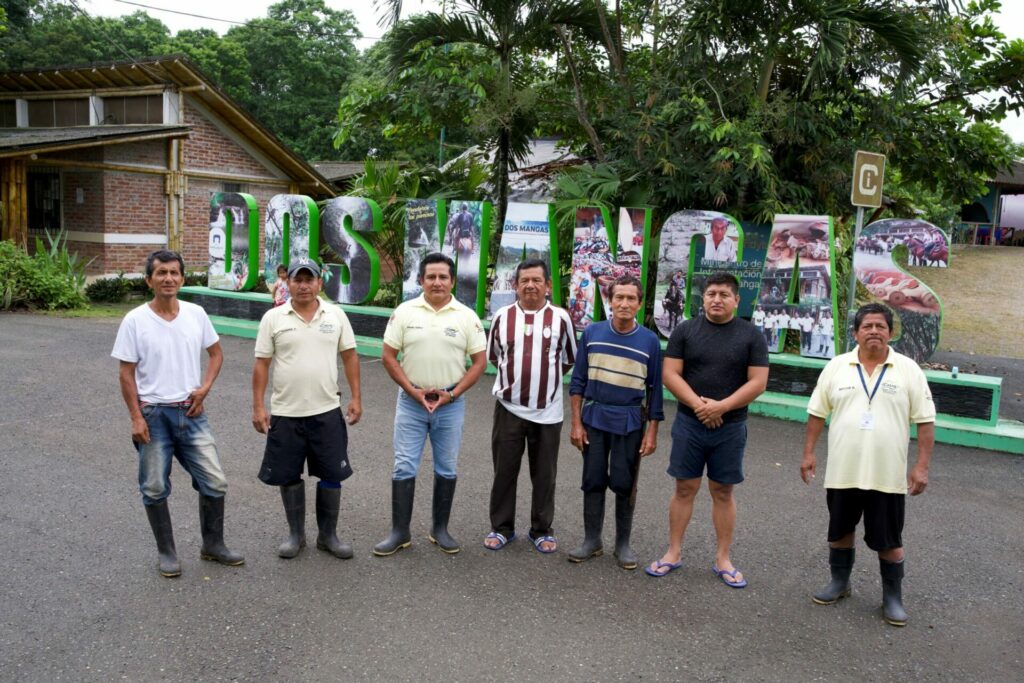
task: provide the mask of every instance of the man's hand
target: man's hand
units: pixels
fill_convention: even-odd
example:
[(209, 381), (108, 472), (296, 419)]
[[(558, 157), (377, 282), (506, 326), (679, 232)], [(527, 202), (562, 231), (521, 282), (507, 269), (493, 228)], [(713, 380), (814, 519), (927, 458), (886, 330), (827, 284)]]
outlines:
[(816, 473), (816, 455), (812, 452), (805, 452), (803, 460), (800, 467), (800, 475), (805, 484), (810, 484)]
[(147, 422), (141, 414), (139, 414), (131, 417), (131, 432), (133, 442), (138, 443), (147, 444), (151, 441)]
[(657, 433), (652, 430), (647, 430), (644, 436), (639, 449), (639, 455), (642, 457), (646, 457), (654, 453), (657, 449)]
[(928, 470), (919, 466), (915, 466), (910, 472), (908, 478), (908, 488), (910, 495), (915, 496), (923, 493), (928, 483)]
[(694, 409), (696, 416), (707, 428), (712, 429), (720, 427), (723, 423), (722, 417), (727, 410), (723, 402), (701, 397), (702, 403)]
[(348, 403), (345, 419), (349, 425), (354, 425), (360, 420), (362, 413), (361, 401), (357, 399), (353, 399)]
[(589, 445), (589, 442), (585, 428), (582, 423), (582, 422), (573, 421), (570, 433), (570, 438), (572, 445), (576, 446), (582, 452), (585, 445)]
[(257, 406), (253, 408), (252, 419), (252, 423), (257, 432), (264, 434), (268, 433), (270, 425), (270, 416), (264, 406)]
[(204, 410), (204, 401), (209, 392), (211, 387), (199, 387), (190, 394), (191, 405), (186, 413), (186, 416), (191, 418), (196, 417), (202, 414)]

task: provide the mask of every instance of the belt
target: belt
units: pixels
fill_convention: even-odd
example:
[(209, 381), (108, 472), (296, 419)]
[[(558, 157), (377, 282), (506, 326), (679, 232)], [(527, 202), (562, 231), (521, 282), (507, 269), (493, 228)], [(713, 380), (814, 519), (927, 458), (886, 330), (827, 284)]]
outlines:
[(179, 408), (182, 407), (191, 407), (193, 403), (192, 399), (188, 399), (180, 402), (164, 403), (152, 403), (140, 401), (140, 406), (149, 406), (151, 405), (161, 407)]

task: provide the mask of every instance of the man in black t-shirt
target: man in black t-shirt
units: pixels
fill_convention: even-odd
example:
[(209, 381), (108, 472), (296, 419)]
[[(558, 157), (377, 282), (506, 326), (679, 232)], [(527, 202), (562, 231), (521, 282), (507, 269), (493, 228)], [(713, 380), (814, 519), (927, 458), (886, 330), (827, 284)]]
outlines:
[(766, 389), (768, 374), (768, 351), (764, 337), (752, 323), (734, 316), (739, 303), (739, 283), (731, 273), (717, 272), (708, 277), (703, 297), (703, 315), (681, 323), (672, 333), (666, 349), (663, 370), (663, 383), (678, 400), (678, 410), (672, 430), (673, 443), (668, 474), (677, 480), (669, 508), (669, 547), (665, 554), (646, 568), (648, 575), (661, 578), (682, 565), (681, 550), (684, 534), (692, 514), (694, 500), (706, 467), (712, 503), (712, 516), (717, 538), (717, 550), (713, 571), (727, 586), (743, 589), (748, 582), (729, 560), (736, 515), (733, 487), (743, 480), (742, 461), (747, 436), (746, 421), (748, 405)]

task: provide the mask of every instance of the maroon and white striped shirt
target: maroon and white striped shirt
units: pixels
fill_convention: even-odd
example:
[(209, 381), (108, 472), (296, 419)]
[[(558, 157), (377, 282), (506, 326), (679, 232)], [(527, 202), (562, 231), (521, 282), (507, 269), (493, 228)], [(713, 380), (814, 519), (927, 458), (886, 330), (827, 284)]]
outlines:
[(536, 312), (523, 311), (517, 303), (501, 308), (493, 317), (487, 347), (489, 361), (498, 369), (492, 392), (510, 412), (524, 419), (541, 424), (551, 424), (563, 421), (562, 392), (562, 365), (574, 365), (577, 349), (575, 335), (571, 319), (565, 310), (547, 303)]

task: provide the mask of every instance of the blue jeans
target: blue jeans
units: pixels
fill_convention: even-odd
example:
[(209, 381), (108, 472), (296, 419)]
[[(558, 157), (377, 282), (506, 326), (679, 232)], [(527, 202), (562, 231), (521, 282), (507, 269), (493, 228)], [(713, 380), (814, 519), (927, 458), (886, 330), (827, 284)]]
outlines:
[(393, 479), (400, 480), (414, 478), (418, 471), (428, 435), (430, 440), (435, 474), (448, 480), (456, 478), (456, 468), (461, 442), (465, 411), (465, 397), (458, 397), (454, 402), (443, 406), (430, 413), (420, 404), (403, 391), (399, 390), (396, 406), (393, 441), (395, 454)]
[(191, 477), (193, 488), (205, 496), (221, 497), (226, 493), (227, 483), (219, 459), (213, 435), (208, 423), (205, 413), (193, 418), (186, 417), (188, 406), (167, 406), (148, 404), (141, 407), (142, 414), (148, 426), (150, 440), (147, 444), (135, 443), (139, 456), (139, 483), (144, 505), (156, 504), (167, 498), (171, 491), (170, 475), (172, 458), (176, 458)]

